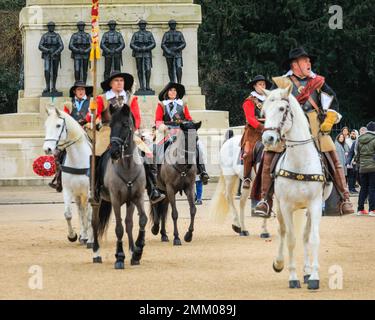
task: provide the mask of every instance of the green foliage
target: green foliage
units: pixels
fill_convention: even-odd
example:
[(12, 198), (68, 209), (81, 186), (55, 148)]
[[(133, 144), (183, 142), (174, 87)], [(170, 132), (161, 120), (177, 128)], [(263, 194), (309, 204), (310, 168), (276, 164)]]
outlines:
[(22, 9), (22, 7), (26, 5), (26, 0), (0, 0), (0, 10), (7, 10), (14, 11), (18, 11)]
[(256, 74), (262, 74), (269, 78), (286, 73), (281, 68), (281, 63), (288, 55), (291, 47), (302, 46), (317, 58), (313, 68), (316, 72), (325, 76), (328, 84), (335, 90), (340, 102), (340, 110), (344, 116), (341, 125), (365, 122), (373, 115), (372, 106), (375, 96), (373, 88), (375, 84), (375, 8), (373, 0), (347, 0), (334, 2), (343, 7), (343, 29), (330, 30), (328, 22), (332, 15), (328, 13), (330, 2), (318, 0), (303, 1), (295, 0), (256, 1), (252, 0), (197, 0), (196, 3), (202, 5), (203, 22), (199, 30), (199, 58), (201, 86), (207, 98), (207, 105), (209, 109), (229, 110), (231, 125), (244, 125), (241, 104), (250, 92), (247, 84)]
[(19, 81), (21, 57), (21, 34), (18, 28), (18, 11), (0, 11), (0, 22), (2, 27), (0, 29), (0, 106), (0, 113), (9, 113), (16, 112), (17, 98), (19, 87)]

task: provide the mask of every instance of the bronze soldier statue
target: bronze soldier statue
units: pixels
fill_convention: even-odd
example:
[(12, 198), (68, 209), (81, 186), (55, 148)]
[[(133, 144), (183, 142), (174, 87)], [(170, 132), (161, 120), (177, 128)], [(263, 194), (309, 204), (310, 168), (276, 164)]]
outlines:
[(138, 95), (154, 95), (155, 93), (150, 87), (150, 83), (152, 63), (152, 55), (151, 51), (155, 48), (156, 44), (152, 33), (146, 30), (147, 21), (141, 19), (138, 24), (140, 30), (133, 34), (133, 36), (131, 40), (130, 47), (133, 51), (133, 57), (135, 57), (139, 81), (140, 85), (140, 89), (135, 93)]
[(75, 81), (82, 81), (86, 83), (88, 71), (90, 50), (91, 50), (91, 37), (89, 33), (85, 32), (85, 22), (79, 21), (77, 25), (78, 32), (74, 33), (70, 39), (69, 48), (72, 52), (71, 56), (74, 61), (74, 69)]
[(182, 76), (183, 59), (182, 58), (182, 50), (186, 47), (186, 43), (183, 34), (179, 31), (176, 30), (177, 21), (171, 19), (168, 23), (170, 28), (170, 30), (165, 33), (163, 37), (161, 47), (163, 51), (163, 56), (165, 56), (167, 61), (168, 71), (169, 77), (171, 82), (176, 82), (181, 84)]
[(120, 32), (116, 31), (116, 27), (117, 23), (113, 19), (107, 23), (110, 30), (104, 33), (100, 46), (103, 51), (103, 55), (105, 58), (105, 63), (104, 80), (108, 79), (112, 71), (121, 71), (122, 61), (122, 52), (125, 47), (125, 43), (123, 38)]
[[(62, 40), (59, 34), (55, 32), (55, 23), (50, 21), (47, 25), (49, 31), (43, 35), (40, 41), (39, 46), (39, 50), (42, 51), (42, 59), (44, 59), (45, 79), (46, 83), (46, 87), (41, 96), (62, 96), (62, 93), (56, 90), (56, 82), (58, 74), (58, 68), (61, 61), (61, 52), (63, 51), (64, 47)], [(52, 82), (52, 89), (51, 86), (51, 80)]]

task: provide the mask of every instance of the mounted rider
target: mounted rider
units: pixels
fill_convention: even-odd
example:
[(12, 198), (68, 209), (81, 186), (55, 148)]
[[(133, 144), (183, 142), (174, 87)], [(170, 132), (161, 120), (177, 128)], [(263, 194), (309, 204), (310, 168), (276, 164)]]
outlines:
[[(163, 153), (172, 141), (175, 130), (179, 130), (179, 123), (186, 121), (191, 121), (193, 120), (190, 114), (187, 104), (182, 99), (185, 94), (185, 87), (179, 83), (170, 82), (166, 86), (159, 94), (159, 102), (156, 109), (155, 118), (155, 125), (159, 132), (163, 133), (163, 136), (169, 136), (170, 139), (164, 139), (161, 141), (157, 141), (158, 145), (156, 147), (158, 151), (158, 158), (160, 158), (160, 153)], [(196, 162), (198, 173), (203, 184), (208, 184), (209, 177), (206, 171), (203, 159), (203, 151), (197, 142), (196, 151)]]
[[(75, 119), (81, 126), (85, 126), (87, 124), (90, 117), (90, 110), (89, 112), (90, 101), (93, 91), (93, 86), (87, 86), (86, 83), (81, 80), (75, 82), (73, 86), (70, 89), (69, 94), (71, 101), (64, 103), (64, 111)], [(58, 164), (56, 168), (56, 173), (54, 179), (48, 185), (53, 188), (58, 192), (62, 192), (61, 170), (61, 166), (65, 158), (66, 152), (65, 150), (61, 152), (58, 152), (55, 156), (55, 162)]]
[(251, 89), (253, 89), (248, 98), (246, 98), (242, 106), (246, 117), (246, 124), (244, 133), (241, 140), (241, 148), (243, 152), (244, 167), (243, 184), (243, 189), (249, 189), (251, 181), (251, 171), (255, 160), (253, 155), (255, 146), (258, 141), (261, 141), (261, 138), (264, 126), (264, 119), (261, 115), (262, 107), (263, 103), (266, 97), (261, 89), (270, 89), (272, 85), (263, 75), (257, 75), (249, 84)]
[[(132, 114), (135, 127), (135, 131), (139, 129), (141, 121), (140, 109), (138, 103), (138, 97), (132, 95), (132, 90), (134, 82), (133, 76), (127, 73), (122, 73), (118, 71), (113, 71), (107, 80), (101, 82), (101, 87), (105, 93), (97, 97), (97, 121), (100, 127), (97, 134), (96, 155), (98, 158), (97, 165), (100, 160), (100, 156), (107, 150), (110, 143), (110, 128), (109, 126), (112, 115), (115, 111), (127, 105), (130, 107), (131, 114)], [(165, 195), (161, 194), (156, 187), (156, 179), (157, 169), (155, 164), (145, 162), (144, 166), (145, 168), (148, 194), (152, 203), (156, 203), (164, 199)], [(150, 152), (142, 140), (136, 135), (134, 135), (134, 139), (139, 149), (145, 153)], [(97, 179), (97, 190), (99, 190), (101, 185), (100, 179)]]
[[(335, 186), (339, 193), (340, 197), (339, 210), (342, 215), (355, 213), (353, 207), (350, 201), (343, 169), (338, 157), (335, 146), (330, 135), (333, 126), (341, 120), (341, 115), (337, 112), (339, 105), (335, 93), (327, 84), (324, 77), (316, 74), (311, 69), (311, 65), (314, 60), (303, 48), (295, 48), (290, 51), (289, 57), (283, 64), (283, 68), (288, 71), (284, 76), (272, 78), (277, 88), (287, 88), (292, 85), (292, 93), (296, 98), (304, 111), (309, 123), (312, 135), (315, 141), (317, 147), (327, 161), (326, 161)], [(253, 189), (253, 198), (260, 199), (259, 190), (260, 188), (262, 201), (256, 207), (255, 212), (269, 218), (272, 208), (273, 184), (274, 179), (272, 172), (281, 154), (280, 151), (265, 150), (262, 161), (262, 169), (257, 175)]]

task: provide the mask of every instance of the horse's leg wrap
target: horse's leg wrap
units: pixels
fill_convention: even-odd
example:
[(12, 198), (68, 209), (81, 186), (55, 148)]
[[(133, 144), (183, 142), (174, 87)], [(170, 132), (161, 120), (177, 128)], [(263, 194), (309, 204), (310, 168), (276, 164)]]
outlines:
[(340, 215), (350, 214), (354, 213), (354, 209), (352, 204), (350, 201), (350, 195), (348, 190), (346, 186), (346, 181), (343, 168), (341, 163), (338, 158), (336, 150), (334, 150), (329, 152), (329, 155), (332, 160), (334, 166), (333, 171), (333, 181), (339, 193), (341, 198), (341, 202), (339, 204)]

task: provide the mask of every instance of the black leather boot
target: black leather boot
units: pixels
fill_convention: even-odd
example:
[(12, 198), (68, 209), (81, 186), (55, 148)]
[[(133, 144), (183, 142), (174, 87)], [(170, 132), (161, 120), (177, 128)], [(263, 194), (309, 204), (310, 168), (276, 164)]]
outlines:
[(160, 192), (157, 188), (156, 186), (157, 182), (157, 165), (155, 164), (145, 164), (144, 167), (145, 167), (146, 179), (147, 184), (146, 187), (148, 195), (150, 199), (150, 202), (153, 204), (157, 203), (165, 199), (165, 195)]

